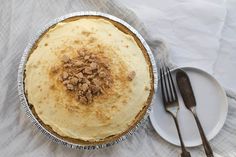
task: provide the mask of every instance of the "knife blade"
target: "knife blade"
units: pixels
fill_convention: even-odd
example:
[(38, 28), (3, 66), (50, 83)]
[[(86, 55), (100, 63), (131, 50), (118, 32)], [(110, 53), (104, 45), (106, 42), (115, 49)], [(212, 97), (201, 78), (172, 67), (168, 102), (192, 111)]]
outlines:
[(176, 73), (176, 79), (178, 87), (184, 102), (185, 106), (190, 110), (191, 110), (193, 109), (191, 108), (196, 106), (196, 102), (194, 94), (192, 88), (189, 78), (186, 73), (182, 70), (178, 70)]

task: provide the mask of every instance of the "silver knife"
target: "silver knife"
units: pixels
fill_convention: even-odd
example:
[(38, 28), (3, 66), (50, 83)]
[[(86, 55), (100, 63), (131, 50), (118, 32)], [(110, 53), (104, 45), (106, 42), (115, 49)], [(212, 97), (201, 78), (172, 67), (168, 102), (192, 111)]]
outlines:
[(190, 81), (189, 77), (188, 77), (187, 73), (180, 69), (176, 71), (176, 79), (179, 90), (183, 99), (185, 105), (192, 113), (194, 117), (197, 124), (202, 141), (205, 152), (207, 157), (214, 157), (213, 152), (209, 143), (206, 137), (203, 129), (197, 115), (196, 110), (196, 102), (195, 98)]

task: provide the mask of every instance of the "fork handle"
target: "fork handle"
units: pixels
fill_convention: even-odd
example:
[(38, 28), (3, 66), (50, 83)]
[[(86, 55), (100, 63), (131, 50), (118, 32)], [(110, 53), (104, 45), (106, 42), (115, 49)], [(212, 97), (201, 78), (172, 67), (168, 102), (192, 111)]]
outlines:
[(172, 115), (175, 122), (178, 134), (181, 145), (182, 153), (181, 152), (181, 157), (191, 157), (190, 153), (187, 151), (183, 141), (182, 138), (179, 127), (177, 119), (178, 118)]
[(203, 145), (205, 152), (207, 156), (208, 157), (214, 157), (213, 152), (209, 143), (206, 137), (203, 129), (199, 120), (195, 111), (192, 111), (193, 114), (199, 130)]

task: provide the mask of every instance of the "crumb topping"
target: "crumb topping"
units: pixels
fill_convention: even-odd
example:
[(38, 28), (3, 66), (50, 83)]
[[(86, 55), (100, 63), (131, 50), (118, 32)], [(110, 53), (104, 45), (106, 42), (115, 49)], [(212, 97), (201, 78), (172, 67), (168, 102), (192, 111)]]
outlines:
[(128, 80), (131, 81), (133, 80), (136, 74), (135, 71), (131, 71), (128, 75)]
[[(62, 64), (62, 70), (59, 76), (58, 80), (65, 86), (68, 91), (73, 93), (78, 101), (84, 104), (88, 104), (92, 102), (94, 98), (95, 97), (101, 95), (105, 93), (107, 89), (111, 87), (113, 82), (110, 71), (109, 66), (106, 59), (104, 59), (84, 50), (80, 50), (79, 49), (78, 54), (75, 58), (69, 58), (71, 57), (65, 55), (61, 58)], [(51, 72), (53, 72), (57, 71), (57, 67), (53, 67)]]

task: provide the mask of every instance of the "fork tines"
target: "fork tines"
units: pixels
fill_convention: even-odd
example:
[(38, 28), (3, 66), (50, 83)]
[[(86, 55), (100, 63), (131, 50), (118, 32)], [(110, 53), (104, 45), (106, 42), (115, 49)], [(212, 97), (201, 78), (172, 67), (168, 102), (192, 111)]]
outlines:
[(177, 102), (178, 100), (175, 87), (174, 84), (171, 74), (170, 69), (167, 67), (162, 67), (164, 68), (160, 68), (160, 76), (161, 88), (163, 103), (166, 105), (171, 105), (173, 101), (174, 102)]

